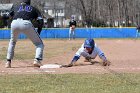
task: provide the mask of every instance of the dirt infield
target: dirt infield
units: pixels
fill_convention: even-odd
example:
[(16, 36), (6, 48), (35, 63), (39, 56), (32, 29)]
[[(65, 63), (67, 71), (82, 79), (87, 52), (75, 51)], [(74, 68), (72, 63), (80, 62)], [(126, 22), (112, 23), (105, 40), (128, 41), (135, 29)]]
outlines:
[[(55, 74), (74, 73), (96, 73), (100, 74), (105, 73), (139, 73), (140, 71), (140, 56), (139, 58), (140, 52), (140, 40), (138, 39), (134, 40), (136, 39), (95, 39), (95, 41), (104, 52), (107, 57), (111, 62), (111, 66), (107, 67), (104, 67), (100, 65), (100, 60), (98, 57), (93, 61), (95, 62), (94, 64), (88, 63), (83, 62), (84, 58), (82, 56), (75, 66), (69, 68), (45, 69), (36, 68), (32, 67), (32, 64), (33, 60), (29, 60), (31, 59), (25, 61), (21, 60), (14, 60), (14, 62), (12, 64), (12, 68), (5, 68), (4, 65), (4, 61), (3, 59), (0, 63), (0, 74), (28, 74), (51, 73)], [(53, 57), (47, 58), (45, 57), (43, 61), (43, 64), (58, 64), (62, 65), (63, 64), (67, 64), (70, 62), (78, 48), (77, 49), (77, 45), (76, 48), (74, 47), (71, 48), (71, 51), (65, 52)], [(47, 40), (44, 41), (45, 46), (51, 46), (52, 48), (52, 45), (50, 44), (55, 44), (57, 42), (62, 42), (66, 44), (68, 43), (74, 45), (79, 44), (79, 46), (81, 45), (84, 40), (85, 39), (79, 39), (74, 41), (64, 40), (52, 40), (47, 41)], [(0, 41), (1, 44), (8, 44), (8, 41), (6, 41), (6, 43), (2, 41), (2, 42)], [(48, 45), (48, 43), (46, 43), (50, 41), (52, 42)], [(57, 45), (55, 48), (56, 48), (57, 51)], [(48, 51), (43, 51), (46, 52)], [(56, 51), (51, 51), (54, 52)], [(47, 47), (46, 48), (47, 50)], [(65, 47), (64, 48), (65, 50)]]

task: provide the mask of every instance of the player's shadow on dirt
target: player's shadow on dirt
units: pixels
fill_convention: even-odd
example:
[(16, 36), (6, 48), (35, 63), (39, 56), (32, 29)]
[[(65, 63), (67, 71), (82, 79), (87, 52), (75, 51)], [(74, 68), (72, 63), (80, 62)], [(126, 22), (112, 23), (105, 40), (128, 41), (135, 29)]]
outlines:
[(96, 61), (92, 61), (90, 62), (86, 62), (79, 64), (75, 64), (75, 66), (81, 66), (94, 65), (101, 65), (101, 62)]
[(91, 64), (91, 65), (95, 65), (96, 64), (101, 65), (101, 62), (96, 61), (92, 61)]
[(19, 65), (18, 66), (14, 66), (10, 68), (37, 68), (39, 67), (35, 67), (31, 65), (27, 66), (23, 66)]

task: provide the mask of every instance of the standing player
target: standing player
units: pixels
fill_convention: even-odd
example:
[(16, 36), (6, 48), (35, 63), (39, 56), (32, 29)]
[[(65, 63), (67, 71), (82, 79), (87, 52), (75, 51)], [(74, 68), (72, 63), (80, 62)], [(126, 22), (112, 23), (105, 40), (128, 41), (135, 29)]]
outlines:
[(11, 38), (10, 40), (8, 49), (7, 54), (7, 61), (5, 65), (6, 68), (11, 68), (11, 60), (13, 59), (14, 55), (14, 51), (17, 40), (19, 34), (22, 33), (26, 34), (28, 37), (33, 43), (36, 47), (36, 52), (34, 61), (33, 65), (36, 67), (40, 67), (42, 65), (41, 62), (42, 61), (44, 45), (38, 33), (36, 32), (34, 27), (32, 23), (30, 22), (34, 19), (38, 20), (38, 22), (42, 23), (42, 19), (40, 20), (41, 15), (39, 11), (37, 9), (30, 5), (31, 0), (22, 0), (21, 4), (17, 6), (13, 7), (9, 15), (13, 18), (11, 25)]
[(138, 25), (136, 29), (137, 31), (136, 37), (137, 39), (140, 35), (140, 25)]
[(81, 56), (85, 57), (85, 61), (88, 62), (86, 61), (91, 62), (91, 59), (95, 59), (97, 55), (101, 58), (99, 59), (102, 59), (103, 63), (103, 66), (109, 66), (110, 64), (110, 63), (107, 59), (104, 54), (97, 45), (97, 43), (96, 45), (93, 39), (86, 39), (84, 43), (82, 44), (81, 48), (78, 49), (80, 50), (78, 50), (70, 63), (70, 64), (62, 66), (63, 67), (72, 67), (80, 57)]
[(70, 26), (69, 33), (69, 40), (74, 39), (75, 39), (75, 33), (76, 21), (75, 22), (74, 17), (72, 17), (71, 21), (69, 23), (69, 28)]

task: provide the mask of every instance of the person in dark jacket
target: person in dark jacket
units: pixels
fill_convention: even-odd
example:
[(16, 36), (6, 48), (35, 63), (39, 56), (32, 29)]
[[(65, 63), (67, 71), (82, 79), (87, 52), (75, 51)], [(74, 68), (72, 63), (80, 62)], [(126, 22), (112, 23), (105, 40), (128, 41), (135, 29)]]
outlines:
[(38, 32), (35, 29), (32, 23), (32, 20), (36, 20), (40, 23), (38, 24), (43, 24), (41, 15), (39, 11), (39, 10), (29, 4), (32, 2), (29, 0), (22, 0), (21, 4), (18, 5), (13, 7), (10, 13), (9, 12), (9, 17), (13, 18), (12, 19), (11, 28), (11, 37), (8, 48), (7, 55), (7, 61), (5, 65), (6, 68), (11, 68), (11, 62), (14, 56), (14, 51), (18, 37), (18, 36), (20, 33), (24, 33), (33, 43), (36, 47), (35, 57), (34, 60), (33, 64), (36, 68), (37, 67), (43, 66), (42, 65), (41, 61), (43, 60), (43, 55), (44, 45), (40, 37)]
[(75, 39), (75, 33), (76, 21), (75, 22), (74, 17), (72, 17), (69, 23), (69, 28), (70, 26), (69, 33), (69, 40), (74, 39)]
[(139, 37), (140, 37), (140, 26), (139, 24), (136, 28), (137, 31), (136, 38)]

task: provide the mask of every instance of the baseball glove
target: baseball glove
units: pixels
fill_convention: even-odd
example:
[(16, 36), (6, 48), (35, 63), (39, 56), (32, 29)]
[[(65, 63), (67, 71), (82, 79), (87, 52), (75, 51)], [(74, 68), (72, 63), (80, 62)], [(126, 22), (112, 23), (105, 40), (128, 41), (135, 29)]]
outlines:
[(84, 63), (85, 62), (91, 62), (91, 60), (92, 62), (91, 57), (85, 57)]
[(71, 63), (67, 65), (63, 65), (60, 67), (67, 67), (65, 68), (69, 67), (72, 67), (74, 65)]
[(103, 66), (110, 66), (110, 64), (111, 62), (107, 60), (103, 62)]

